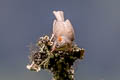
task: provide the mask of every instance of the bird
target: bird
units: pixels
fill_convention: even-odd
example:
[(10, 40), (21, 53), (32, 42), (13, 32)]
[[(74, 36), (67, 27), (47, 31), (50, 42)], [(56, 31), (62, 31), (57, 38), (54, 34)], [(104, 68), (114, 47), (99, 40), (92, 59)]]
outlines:
[(74, 30), (72, 25), (69, 19), (64, 20), (64, 12), (62, 11), (53, 11), (53, 13), (56, 18), (53, 22), (53, 31), (52, 36), (50, 40), (51, 40), (55, 41), (53, 42), (52, 51), (51, 49), (52, 52), (56, 50), (56, 49), (60, 49), (60, 48), (65, 50), (70, 49), (73, 43), (75, 34), (74, 35)]

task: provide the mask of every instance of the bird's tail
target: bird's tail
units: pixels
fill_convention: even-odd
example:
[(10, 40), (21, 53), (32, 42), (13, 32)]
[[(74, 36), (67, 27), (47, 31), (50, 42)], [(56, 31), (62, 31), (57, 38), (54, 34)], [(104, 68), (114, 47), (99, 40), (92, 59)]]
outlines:
[(64, 21), (64, 12), (62, 11), (53, 11), (53, 13), (55, 16), (57, 21)]

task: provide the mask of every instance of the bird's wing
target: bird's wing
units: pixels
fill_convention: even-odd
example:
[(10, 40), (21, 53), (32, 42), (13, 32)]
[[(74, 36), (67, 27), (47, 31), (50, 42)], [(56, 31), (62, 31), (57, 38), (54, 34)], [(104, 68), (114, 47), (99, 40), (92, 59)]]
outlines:
[(70, 21), (67, 19), (65, 22), (65, 28), (67, 29), (65, 29), (67, 33), (67, 34), (71, 40), (74, 40), (74, 30), (72, 25)]

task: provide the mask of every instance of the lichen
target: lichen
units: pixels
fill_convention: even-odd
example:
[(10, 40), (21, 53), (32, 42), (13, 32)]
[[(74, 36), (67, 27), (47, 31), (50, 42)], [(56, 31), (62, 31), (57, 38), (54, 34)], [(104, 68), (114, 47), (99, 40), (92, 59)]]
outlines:
[(86, 51), (82, 48), (80, 48), (75, 44), (73, 44), (72, 49), (71, 51), (67, 51), (63, 49), (59, 49), (54, 51), (55, 52), (51, 52), (51, 47), (52, 49), (53, 42), (51, 42), (49, 37), (47, 36), (43, 36), (45, 37), (39, 37), (41, 38), (37, 41), (36, 46), (35, 48), (30, 51), (30, 53), (31, 53), (29, 57), (30, 61), (30, 66), (28, 63), (27, 67), (29, 70), (38, 72), (39, 71), (42, 69), (45, 69), (49, 71), (53, 74), (53, 80), (74, 80), (74, 74), (73, 63), (78, 59), (83, 59), (84, 57), (84, 51)]

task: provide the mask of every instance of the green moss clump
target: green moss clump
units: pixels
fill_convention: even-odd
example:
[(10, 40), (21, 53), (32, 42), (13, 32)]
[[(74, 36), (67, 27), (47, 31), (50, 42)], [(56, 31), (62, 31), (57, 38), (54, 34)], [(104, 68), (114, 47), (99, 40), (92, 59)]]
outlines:
[(40, 37), (40, 38), (37, 43), (35, 48), (30, 51), (31, 55), (29, 56), (30, 58), (30, 63), (32, 64), (28, 65), (27, 66), (28, 69), (33, 71), (37, 71), (37, 72), (41, 70), (39, 69), (45, 69), (51, 72), (52, 72), (53, 76), (53, 80), (74, 80), (74, 71), (73, 66), (72, 68), (74, 62), (78, 59), (83, 59), (84, 57), (84, 51), (86, 51), (82, 48), (80, 48), (75, 44), (73, 44), (72, 49), (72, 51), (66, 51), (62, 49), (60, 51), (60, 49), (53, 52), (51, 52), (51, 47), (52, 49), (53, 42), (50, 42), (50, 40), (48, 36), (43, 36), (45, 37)]

